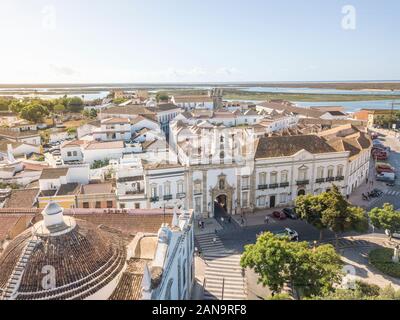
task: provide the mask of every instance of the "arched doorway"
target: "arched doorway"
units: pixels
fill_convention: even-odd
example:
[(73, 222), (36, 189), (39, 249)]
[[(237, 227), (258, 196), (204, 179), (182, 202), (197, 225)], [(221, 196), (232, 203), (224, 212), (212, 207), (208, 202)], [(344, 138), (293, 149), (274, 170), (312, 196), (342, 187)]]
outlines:
[(220, 208), (223, 209), (224, 212), (227, 213), (227, 196), (225, 195), (220, 195), (216, 198), (215, 203), (215, 205)]
[(306, 195), (306, 193), (304, 189), (300, 189), (298, 192), (298, 196), (302, 196)]

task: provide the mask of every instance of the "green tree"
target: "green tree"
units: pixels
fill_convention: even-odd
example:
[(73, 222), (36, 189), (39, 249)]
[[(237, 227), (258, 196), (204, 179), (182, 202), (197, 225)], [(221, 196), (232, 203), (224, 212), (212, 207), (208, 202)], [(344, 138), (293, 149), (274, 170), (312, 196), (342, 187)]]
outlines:
[(96, 109), (91, 109), (89, 113), (90, 118), (97, 118), (97, 116), (98, 114)]
[(9, 107), (12, 101), (11, 99), (5, 98), (1, 98), (0, 96), (0, 111), (9, 111)]
[(23, 108), (24, 108), (26, 104), (23, 102), (18, 100), (14, 100), (10, 103), (9, 107), (10, 111), (14, 112), (19, 114)]
[(322, 214), (326, 208), (326, 207), (323, 201), (321, 201), (321, 196), (317, 195), (316, 196), (312, 195), (306, 195), (304, 196), (297, 197), (295, 202), (296, 208), (296, 212), (300, 217), (301, 219), (306, 221), (310, 224), (317, 228), (320, 232), (320, 240), (324, 239), (323, 238), (323, 230), (327, 228), (322, 222)]
[(167, 93), (163, 92), (158, 92), (156, 95), (156, 101), (159, 102), (168, 102), (169, 98), (169, 95)]
[(325, 294), (334, 290), (334, 285), (340, 282), (342, 275), (340, 257), (331, 245), (324, 245), (311, 249), (307, 242), (291, 242), (286, 238), (278, 238), (268, 232), (258, 237), (257, 242), (253, 245), (247, 245), (241, 259), (241, 266), (244, 268), (248, 267), (253, 269), (259, 276), (259, 282), (264, 286), (268, 286), (274, 295), (281, 292), (285, 284), (290, 285), (297, 293), (306, 296)]
[(65, 112), (65, 106), (63, 104), (59, 103), (55, 105), (54, 108), (54, 112), (57, 113), (61, 113)]
[(77, 129), (73, 127), (71, 127), (67, 129), (68, 136), (69, 135), (75, 135), (77, 133)]
[(323, 212), (321, 222), (329, 229), (334, 232), (337, 246), (338, 244), (338, 234), (348, 231), (352, 231), (363, 232), (368, 230), (368, 219), (367, 215), (363, 209), (359, 207), (355, 207), (351, 206), (340, 192), (337, 186), (333, 186), (331, 191), (321, 195), (322, 200), (327, 208)]
[(372, 209), (369, 213), (370, 220), (372, 225), (379, 229), (389, 230), (389, 235), (391, 241), (392, 238), (392, 234), (395, 232), (400, 230), (400, 212), (394, 210), (394, 206), (388, 203), (385, 203), (382, 208), (376, 208)]
[(296, 211), (304, 221), (305, 220), (320, 230), (320, 238), (322, 238), (323, 229), (329, 229), (335, 233), (336, 243), (338, 242), (338, 233), (354, 230), (354, 231), (361, 232), (368, 230), (368, 217), (362, 208), (351, 206), (345, 198), (340, 192), (338, 188), (334, 185), (331, 191), (317, 195), (311, 195), (301, 196), (296, 199)]
[(78, 112), (82, 111), (83, 107), (83, 100), (79, 97), (73, 97), (68, 99), (67, 109), (71, 112)]
[(117, 99), (113, 99), (113, 103), (118, 105), (123, 103), (127, 101), (129, 101), (125, 98), (115, 98)]
[(43, 120), (44, 117), (49, 114), (48, 109), (46, 108), (42, 105), (37, 102), (35, 102), (29, 104), (22, 109), (20, 115), (23, 119), (33, 122), (37, 123)]

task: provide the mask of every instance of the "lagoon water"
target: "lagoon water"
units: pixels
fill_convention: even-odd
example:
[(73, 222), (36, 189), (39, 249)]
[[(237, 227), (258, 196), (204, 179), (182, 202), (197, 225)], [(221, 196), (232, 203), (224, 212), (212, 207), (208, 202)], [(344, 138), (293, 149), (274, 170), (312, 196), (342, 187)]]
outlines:
[(393, 101), (396, 105), (394, 107), (395, 110), (400, 110), (400, 100), (380, 100), (376, 101), (354, 101), (348, 102), (350, 101), (340, 102), (294, 102), (302, 107), (319, 106), (344, 106), (347, 112), (355, 112), (361, 109), (391, 109)]
[[(28, 88), (24, 87), (6, 88), (0, 88), (0, 96), (13, 96), (17, 98), (32, 97), (36, 97), (46, 99), (52, 99), (61, 97), (66, 94), (70, 97), (74, 96), (83, 97), (87, 100), (100, 99), (105, 98), (115, 87), (128, 89), (128, 91), (136, 88), (139, 89), (149, 87), (153, 88), (152, 92), (170, 89), (201, 89), (206, 90), (211, 88), (211, 86), (203, 86), (186, 84), (178, 85), (133, 85), (126, 84), (121, 86), (117, 85), (93, 86), (87, 85), (68, 87), (70, 86)], [(252, 86), (239, 86), (233, 84), (229, 85), (220, 85), (230, 89), (236, 89), (249, 92), (259, 92), (312, 94), (323, 94), (330, 95), (334, 94), (355, 95), (372, 95), (376, 94), (383, 95), (391, 95), (393, 94), (400, 95), (400, 91), (360, 90), (344, 90), (311, 88), (283, 88)], [(392, 103), (400, 104), (400, 99), (398, 100), (356, 101), (332, 102), (295, 102), (300, 106), (308, 107), (311, 106), (344, 106), (347, 112), (354, 112), (364, 108), (388, 109), (392, 107)], [(400, 105), (396, 105), (395, 109), (400, 109)]]

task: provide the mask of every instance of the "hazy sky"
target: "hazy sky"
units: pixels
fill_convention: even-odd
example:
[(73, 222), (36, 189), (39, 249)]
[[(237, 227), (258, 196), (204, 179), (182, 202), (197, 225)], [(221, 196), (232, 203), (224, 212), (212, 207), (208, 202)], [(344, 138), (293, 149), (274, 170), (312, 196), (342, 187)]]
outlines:
[(0, 0), (0, 83), (131, 82), (195, 82), (218, 81), (256, 81), (383, 80), (400, 79), (400, 0), (350, 0), (346, 1), (330, 0), (212, 0), (52, 0)]

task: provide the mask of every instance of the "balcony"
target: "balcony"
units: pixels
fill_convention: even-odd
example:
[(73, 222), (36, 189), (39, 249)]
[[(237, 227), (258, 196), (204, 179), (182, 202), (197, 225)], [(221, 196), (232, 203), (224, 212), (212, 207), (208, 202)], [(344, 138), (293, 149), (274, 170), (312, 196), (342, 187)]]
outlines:
[(316, 183), (324, 183), (325, 182), (325, 178), (318, 178), (317, 180), (316, 178)]
[(258, 185), (258, 190), (264, 190), (268, 189), (268, 185)]
[(135, 191), (127, 191), (126, 190), (125, 195), (135, 195), (144, 194), (144, 190), (137, 190)]
[(283, 188), (289, 187), (289, 182), (283, 182), (285, 183), (280, 183), (280, 187)]
[(246, 185), (247, 186), (242, 186), (242, 190), (249, 190), (250, 188), (250, 186)]
[(152, 197), (150, 198), (150, 202), (155, 203), (153, 202), (158, 202), (159, 201), (159, 197), (157, 196)]
[(178, 199), (182, 199), (186, 197), (186, 193), (177, 193), (176, 198)]
[(337, 181), (342, 181), (346, 178), (343, 176), (338, 176), (334, 179)]
[(326, 182), (331, 182), (335, 181), (335, 178), (333, 177), (328, 177), (327, 179), (326, 177)]
[(270, 184), (269, 187), (271, 189), (275, 189), (279, 188), (279, 184), (277, 183), (273, 183), (275, 184)]
[(166, 201), (174, 199), (173, 198), (173, 196), (171, 195), (166, 195), (162, 198)]
[(302, 186), (307, 185), (311, 182), (308, 180), (300, 180), (298, 181), (297, 182), (297, 186)]

